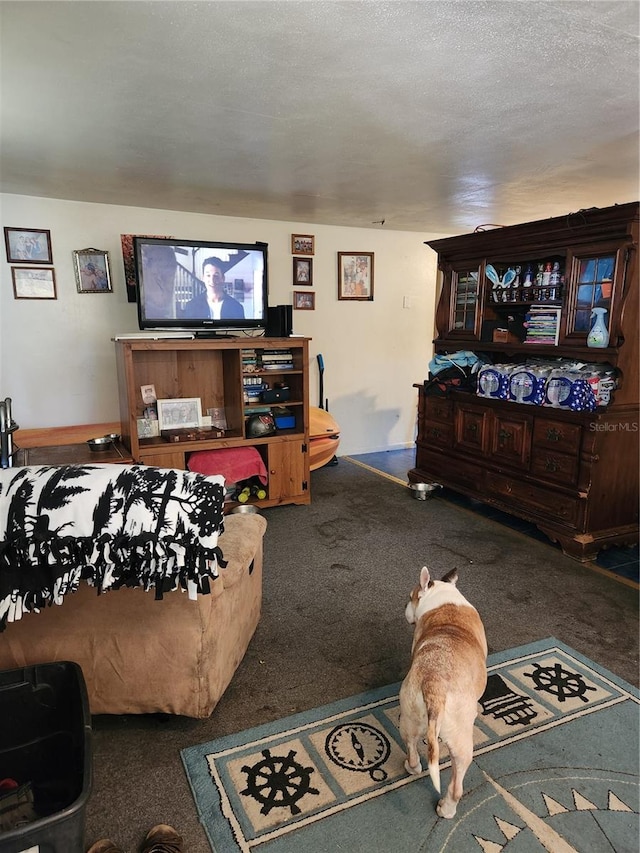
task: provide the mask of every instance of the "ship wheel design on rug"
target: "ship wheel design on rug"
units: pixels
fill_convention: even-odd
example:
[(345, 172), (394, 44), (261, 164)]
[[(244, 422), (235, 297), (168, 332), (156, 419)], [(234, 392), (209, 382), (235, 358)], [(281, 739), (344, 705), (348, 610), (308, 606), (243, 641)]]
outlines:
[(583, 703), (588, 703), (589, 699), (584, 695), (587, 690), (597, 689), (586, 684), (584, 679), (580, 674), (567, 670), (559, 663), (544, 667), (534, 662), (534, 672), (530, 673), (524, 672), (525, 676), (532, 679), (537, 691), (546, 692), (556, 697), (559, 702), (564, 702), (569, 698), (579, 698)]
[(389, 740), (379, 729), (362, 722), (337, 725), (326, 738), (325, 749), (327, 756), (337, 765), (348, 770), (368, 773), (372, 781), (379, 782), (387, 780), (387, 772), (381, 768), (391, 752)]
[(239, 793), (251, 797), (261, 804), (261, 814), (266, 815), (274, 808), (288, 807), (293, 816), (301, 812), (296, 803), (307, 794), (319, 794), (319, 791), (310, 785), (311, 774), (315, 771), (313, 767), (304, 767), (294, 760), (296, 750), (290, 750), (286, 756), (272, 755), (269, 749), (262, 750), (263, 759), (252, 766), (243, 766), (242, 771), (247, 774), (247, 787)]

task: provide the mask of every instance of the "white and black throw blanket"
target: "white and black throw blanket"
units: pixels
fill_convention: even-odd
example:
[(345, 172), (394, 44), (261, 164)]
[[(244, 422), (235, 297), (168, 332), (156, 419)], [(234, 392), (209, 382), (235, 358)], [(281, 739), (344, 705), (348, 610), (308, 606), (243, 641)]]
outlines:
[(218, 576), (218, 566), (226, 566), (217, 543), (223, 528), (224, 477), (136, 465), (122, 466), (105, 464), (68, 466), (30, 466), (0, 470), (0, 631), (27, 612), (62, 602), (64, 595), (77, 589), (81, 579), (96, 587), (98, 593), (125, 586), (155, 590), (155, 598), (161, 598), (164, 592), (180, 588), (192, 595), (209, 593), (209, 580)]

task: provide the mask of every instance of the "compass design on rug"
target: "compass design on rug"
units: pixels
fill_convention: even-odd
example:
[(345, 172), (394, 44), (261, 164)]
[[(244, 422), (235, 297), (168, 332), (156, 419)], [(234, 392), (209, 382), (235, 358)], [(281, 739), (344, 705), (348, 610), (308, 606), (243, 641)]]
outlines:
[(311, 775), (314, 771), (314, 767), (304, 767), (294, 759), (296, 751), (291, 749), (286, 756), (272, 755), (270, 749), (264, 749), (262, 753), (263, 758), (252, 766), (243, 766), (242, 771), (247, 774), (247, 787), (239, 793), (251, 797), (262, 805), (260, 812), (265, 816), (274, 808), (289, 808), (291, 815), (298, 815), (301, 810), (297, 804), (306, 794), (319, 794), (318, 790), (310, 785)]
[(580, 674), (564, 669), (560, 663), (556, 662), (551, 666), (544, 667), (534, 662), (534, 673), (524, 673), (525, 676), (531, 678), (537, 691), (546, 692), (556, 696), (557, 700), (562, 703), (571, 698), (578, 698), (586, 704), (590, 700), (584, 695), (587, 690), (596, 691), (595, 687), (588, 685)]
[(366, 723), (357, 722), (337, 725), (328, 735), (325, 744), (325, 750), (329, 758), (337, 765), (351, 771), (368, 773), (373, 781), (380, 782), (386, 780), (388, 774), (381, 767), (390, 755), (390, 744), (388, 738), (376, 728)]

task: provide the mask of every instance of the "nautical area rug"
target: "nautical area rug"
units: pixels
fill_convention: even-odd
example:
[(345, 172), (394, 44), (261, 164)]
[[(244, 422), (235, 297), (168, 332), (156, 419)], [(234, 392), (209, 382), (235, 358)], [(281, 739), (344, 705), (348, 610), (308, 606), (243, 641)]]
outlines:
[[(181, 751), (184, 766), (213, 851), (221, 853), (256, 850), (260, 853), (421, 852), (480, 853), (637, 853), (639, 832), (639, 697), (636, 689), (555, 639), (549, 639), (490, 656), (488, 684), (476, 724), (474, 760), (466, 775), (463, 795), (454, 820), (439, 819), (434, 809), (438, 798), (427, 773), (410, 777), (403, 768), (404, 753), (399, 731), (398, 683)], [(441, 744), (442, 791), (449, 782), (447, 752)]]

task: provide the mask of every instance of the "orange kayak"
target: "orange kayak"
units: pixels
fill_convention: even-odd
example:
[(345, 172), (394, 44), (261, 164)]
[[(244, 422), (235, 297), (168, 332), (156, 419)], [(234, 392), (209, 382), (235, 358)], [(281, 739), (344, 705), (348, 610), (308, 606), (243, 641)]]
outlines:
[(327, 464), (337, 453), (340, 437), (340, 427), (330, 413), (323, 409), (315, 407), (310, 407), (309, 417), (310, 455), (310, 470), (314, 470)]

